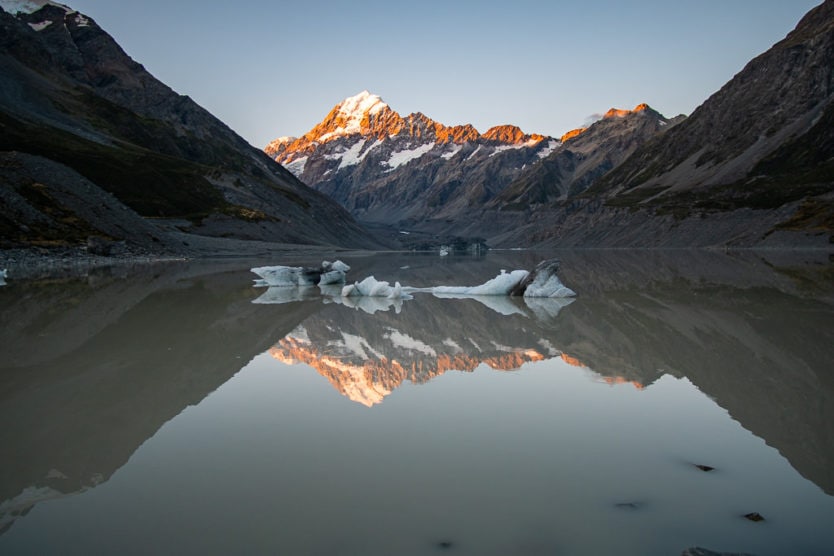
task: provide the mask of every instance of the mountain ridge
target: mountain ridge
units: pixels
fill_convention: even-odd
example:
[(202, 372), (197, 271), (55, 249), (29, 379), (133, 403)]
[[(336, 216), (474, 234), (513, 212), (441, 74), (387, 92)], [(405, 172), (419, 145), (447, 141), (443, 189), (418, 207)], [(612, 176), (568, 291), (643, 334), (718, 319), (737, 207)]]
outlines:
[[(0, 246), (5, 248), (38, 245), (83, 246), (88, 238), (126, 242), (143, 249), (191, 252), (196, 244), (255, 240), (287, 243), (368, 246), (378, 245), (344, 210), (330, 200), (314, 192), (186, 96), (178, 95), (127, 55), (116, 42), (89, 17), (58, 3), (28, 3), (14, 16), (3, 10), (0, 6), (0, 151), (12, 153), (13, 167), (0, 167), (3, 177), (0, 198), (4, 216), (0, 221)], [(57, 192), (64, 183), (85, 184), (74, 193), (83, 198), (86, 187), (113, 195), (123, 206), (81, 215), (74, 207), (62, 205)], [(130, 212), (155, 228), (149, 239), (146, 230), (135, 234), (125, 227), (115, 236), (113, 224)], [(39, 157), (57, 163), (39, 182), (20, 174), (31, 164), (38, 164)], [(34, 228), (56, 232), (47, 237), (31, 233)], [(177, 220), (170, 226), (156, 226), (160, 218)], [(40, 184), (39, 194), (32, 194), (31, 184)]]
[[(545, 173), (546, 161), (538, 168), (539, 174), (508, 188), (516, 197), (496, 201), (465, 227), (463, 232), (487, 236), (493, 246), (612, 247), (830, 248), (834, 241), (834, 46), (834, 1), (827, 0), (807, 13), (787, 36), (750, 62), (681, 123), (647, 140), (624, 159), (593, 180), (586, 189), (564, 197), (552, 193), (561, 178)], [(566, 148), (586, 135), (587, 130), (565, 141)], [(524, 219), (511, 215), (516, 210)]]
[(264, 150), (310, 186), (332, 197), (362, 222), (399, 227), (411, 227), (416, 223), (452, 219), (471, 206), (479, 206), (493, 197), (525, 167), (546, 156), (560, 144), (557, 139), (534, 133), (530, 134), (511, 124), (495, 125), (482, 134), (470, 124), (447, 126), (418, 111), (402, 117), (376, 95), (363, 91), (334, 105), (323, 120), (300, 138), (278, 137)]

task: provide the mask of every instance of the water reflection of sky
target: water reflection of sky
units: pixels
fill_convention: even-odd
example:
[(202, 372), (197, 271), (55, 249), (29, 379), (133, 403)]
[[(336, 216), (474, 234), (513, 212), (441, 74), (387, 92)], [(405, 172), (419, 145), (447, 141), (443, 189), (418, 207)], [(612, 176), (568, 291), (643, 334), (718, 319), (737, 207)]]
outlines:
[[(447, 550), (462, 554), (605, 553), (678, 554), (689, 545), (759, 554), (825, 554), (834, 548), (829, 522), (834, 506), (824, 470), (833, 450), (823, 426), (832, 391), (821, 372), (832, 313), (831, 306), (775, 289), (750, 291), (724, 285), (705, 299), (698, 283), (581, 294), (575, 303), (547, 317), (518, 313), (503, 316), (477, 301), (414, 296), (397, 311), (366, 311), (311, 299), (278, 306), (252, 305), (259, 292), (240, 292), (231, 277), (193, 280), (150, 294), (78, 349), (64, 353), (58, 366), (24, 368), (1, 390), (0, 415), (9, 420), (37, 401), (52, 400), (49, 419), (19, 421), (30, 436), (40, 434), (43, 455), (7, 431), (3, 444), (44, 469), (72, 476), (65, 448), (43, 431), (57, 418), (68, 428), (69, 415), (98, 415), (59, 437), (80, 444), (84, 435), (100, 440), (86, 450), (102, 481), (35, 505), (0, 536), (0, 552), (157, 553), (267, 553), (314, 554), (419, 554)], [(129, 434), (140, 421), (158, 422), (148, 435), (127, 446), (128, 461), (107, 469), (99, 452), (117, 449), (117, 437), (98, 435), (106, 427)], [(348, 379), (384, 388), (384, 395), (371, 405), (352, 402), (341, 376), (314, 364), (326, 356), (350, 369)], [(184, 325), (199, 306), (191, 324), (134, 337), (162, 316)], [(303, 340), (307, 358), (290, 357), (288, 337)], [(165, 413), (168, 397), (182, 389), (177, 412)], [(767, 520), (756, 524), (741, 516), (757, 511)], [(7, 467), (2, 486), (10, 491), (14, 476)], [(130, 363), (123, 359), (128, 347), (139, 343)], [(216, 386), (199, 382), (217, 374)], [(23, 375), (35, 379), (22, 389)], [(60, 393), (34, 396), (46, 388)], [(715, 467), (706, 473), (693, 464)]]

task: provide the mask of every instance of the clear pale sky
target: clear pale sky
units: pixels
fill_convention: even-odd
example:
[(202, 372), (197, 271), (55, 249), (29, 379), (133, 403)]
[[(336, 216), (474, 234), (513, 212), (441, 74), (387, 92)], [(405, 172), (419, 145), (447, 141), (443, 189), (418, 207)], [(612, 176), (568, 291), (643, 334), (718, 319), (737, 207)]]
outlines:
[(302, 135), (321, 120), (336, 103), (365, 89), (377, 94), (402, 115), (419, 111), (447, 125), (470, 123), (482, 132), (494, 125), (512, 123), (526, 131), (558, 136), (612, 107), (631, 108), (644, 101), (665, 115), (689, 114), (755, 57), (783, 38), (818, 0), (614, 0), (352, 1), (296, 0), (290, 1), (72, 0), (63, 2), (95, 19), (131, 56), (175, 90), (194, 99), (258, 148), (280, 135)]

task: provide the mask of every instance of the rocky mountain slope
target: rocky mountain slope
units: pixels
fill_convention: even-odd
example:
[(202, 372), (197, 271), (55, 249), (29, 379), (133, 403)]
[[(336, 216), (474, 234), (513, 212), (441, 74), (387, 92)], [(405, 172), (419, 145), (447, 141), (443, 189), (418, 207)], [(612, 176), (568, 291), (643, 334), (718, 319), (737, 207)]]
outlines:
[[(339, 205), (306, 187), (291, 174), (248, 143), (189, 98), (175, 93), (134, 61), (91, 19), (54, 1), (0, 2), (0, 151), (5, 153), (0, 160), (0, 247), (43, 245), (75, 245), (93, 237), (106, 241), (121, 240), (145, 248), (185, 249), (180, 229), (193, 236), (208, 236), (291, 243), (372, 246), (374, 242)], [(146, 218), (170, 220), (164, 229)]]
[(474, 206), (481, 206), (499, 193), (526, 168), (550, 154), (559, 144), (558, 139), (522, 132), (518, 127), (507, 125), (493, 127), (481, 135), (472, 125), (446, 126), (418, 112), (402, 117), (377, 96), (364, 91), (335, 105), (324, 120), (300, 138), (280, 137), (266, 147), (265, 152), (294, 172), (303, 182), (335, 199), (362, 221), (409, 227), (422, 223), (454, 219)]
[(632, 110), (611, 109), (599, 120), (586, 129), (578, 129), (563, 135), (562, 145), (539, 163), (524, 170), (512, 184), (488, 204), (489, 207), (518, 208), (570, 198), (582, 193), (599, 178), (620, 164), (641, 145), (685, 119), (683, 115), (669, 120), (646, 104), (640, 104)]
[(589, 187), (578, 199), (553, 203), (527, 212), (527, 223), (510, 230), (508, 224), (519, 220), (508, 213), (493, 213), (493, 227), (503, 221), (503, 234), (496, 242), (508, 244), (638, 246), (787, 246), (829, 247), (834, 241), (834, 38), (834, 1), (829, 0), (810, 11), (787, 37), (756, 58), (679, 125), (637, 149), (627, 160)]

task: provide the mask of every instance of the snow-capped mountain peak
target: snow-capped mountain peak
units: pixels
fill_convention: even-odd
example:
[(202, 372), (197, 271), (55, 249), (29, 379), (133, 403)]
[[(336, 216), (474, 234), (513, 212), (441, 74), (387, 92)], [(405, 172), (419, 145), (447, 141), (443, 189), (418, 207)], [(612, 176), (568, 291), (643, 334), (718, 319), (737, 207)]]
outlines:
[(372, 115), (377, 113), (384, 108), (389, 106), (377, 95), (373, 94), (365, 90), (355, 95), (347, 98), (340, 103), (337, 107), (340, 113), (346, 116), (359, 119), (366, 114)]
[(373, 130), (376, 120), (385, 119), (385, 115), (394, 115), (396, 120), (400, 119), (380, 97), (365, 90), (351, 97), (347, 98), (335, 106), (324, 120), (310, 132), (305, 135), (306, 139), (320, 143), (329, 141), (339, 137), (361, 134), (374, 134)]
[(331, 196), (359, 217), (377, 222), (424, 221), (432, 217), (446, 222), (447, 215), (491, 198), (528, 166), (549, 155), (559, 144), (556, 139), (537, 134), (527, 134), (515, 125), (494, 126), (482, 135), (470, 124), (447, 126), (418, 111), (402, 117), (377, 95), (363, 91), (336, 104), (322, 121), (297, 140), (277, 139), (265, 147), (266, 153), (310, 186)]

